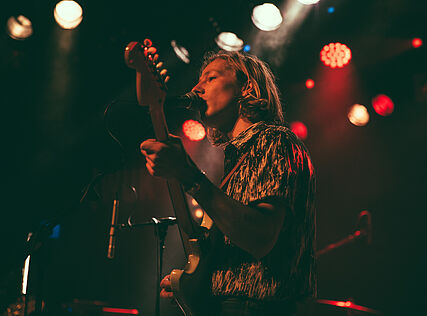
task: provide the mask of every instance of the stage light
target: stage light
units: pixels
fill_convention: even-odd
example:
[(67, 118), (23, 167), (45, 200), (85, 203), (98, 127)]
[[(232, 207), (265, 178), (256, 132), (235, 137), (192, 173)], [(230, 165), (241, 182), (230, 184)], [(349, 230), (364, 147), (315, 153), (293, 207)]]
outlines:
[(283, 20), (280, 10), (272, 3), (263, 3), (265, 4), (255, 6), (252, 12), (252, 20), (255, 26), (261, 30), (266, 31), (271, 31), (275, 30), (279, 28)]
[(245, 45), (243, 49), (244, 52), (249, 52), (251, 50), (251, 46), (249, 45)]
[(18, 17), (13, 17), (15, 16), (10, 17), (7, 22), (7, 30), (10, 37), (17, 40), (23, 40), (29, 37), (33, 34), (33, 30), (31, 21), (23, 15), (19, 15)]
[(194, 141), (198, 141), (203, 140), (206, 135), (206, 133), (205, 129), (201, 123), (197, 121), (193, 120), (188, 120), (183, 123), (183, 124), (182, 128), (185, 136), (191, 140)]
[(73, 29), (77, 27), (81, 22), (83, 18), (82, 13), (82, 8), (77, 2), (69, 0), (63, 0), (58, 3), (55, 7), (54, 12), (54, 17), (59, 26), (65, 29)]
[(369, 121), (369, 114), (365, 106), (358, 104), (354, 104), (356, 105), (353, 105), (348, 113), (348, 118), (351, 123), (357, 126), (365, 126)]
[(314, 80), (310, 79), (307, 79), (305, 83), (305, 84), (308, 89), (312, 89), (313, 88), (315, 84)]
[(299, 138), (302, 140), (306, 139), (308, 134), (307, 128), (304, 123), (297, 121), (295, 121), (290, 124), (290, 128), (293, 133)]
[(306, 5), (310, 5), (318, 3), (320, 0), (298, 0), (298, 2), (299, 2)]
[(175, 53), (181, 61), (182, 60), (184, 63), (189, 64), (190, 62), (190, 55), (188, 51), (185, 47), (181, 46), (174, 40), (172, 40), (171, 43), (171, 45)]
[(335, 12), (335, 8), (332, 6), (330, 7), (329, 7), (327, 11), (329, 11), (327, 12), (331, 14)]
[(203, 210), (199, 208), (200, 209), (196, 209), (194, 213), (194, 214), (196, 218), (202, 218), (204, 214)]
[(320, 54), (320, 58), (323, 63), (327, 66), (333, 68), (337, 68), (335, 67), (341, 68), (348, 64), (351, 58), (351, 51), (345, 44), (337, 43), (331, 43), (324, 46)]
[(376, 113), (382, 116), (387, 116), (391, 114), (394, 110), (394, 104), (392, 100), (387, 96), (383, 94), (379, 94), (372, 99), (372, 104), (374, 109)]
[(219, 47), (227, 51), (240, 51), (243, 47), (243, 40), (237, 37), (237, 35), (231, 32), (222, 32), (216, 37), (215, 41)]
[(421, 38), (414, 38), (412, 41), (412, 45), (414, 48), (418, 48), (418, 47), (422, 46), (423, 43)]

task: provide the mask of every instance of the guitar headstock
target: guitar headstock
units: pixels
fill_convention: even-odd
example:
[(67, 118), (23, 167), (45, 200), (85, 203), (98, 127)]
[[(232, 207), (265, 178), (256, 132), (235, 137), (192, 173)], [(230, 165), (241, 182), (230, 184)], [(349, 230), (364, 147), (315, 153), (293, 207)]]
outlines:
[(156, 48), (152, 46), (151, 40), (145, 39), (143, 43), (135, 42), (130, 42), (126, 47), (124, 56), (126, 64), (131, 68), (135, 69), (137, 73), (137, 91), (138, 103), (141, 105), (148, 105), (153, 106), (162, 105), (166, 95), (167, 86), (166, 85), (170, 77), (167, 74), (167, 70), (163, 68), (163, 62), (159, 61), (159, 57)]

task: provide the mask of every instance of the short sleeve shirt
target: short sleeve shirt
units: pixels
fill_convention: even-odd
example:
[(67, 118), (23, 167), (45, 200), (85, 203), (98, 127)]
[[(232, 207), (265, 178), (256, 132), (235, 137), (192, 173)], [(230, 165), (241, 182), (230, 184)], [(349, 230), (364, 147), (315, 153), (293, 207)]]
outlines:
[(278, 211), (285, 212), (285, 219), (278, 239), (272, 251), (261, 260), (257, 260), (248, 253), (236, 246), (225, 236), (223, 249), (218, 259), (218, 266), (212, 277), (212, 293), (216, 296), (231, 296), (244, 297), (261, 300), (292, 300), (313, 295), (315, 291), (314, 258), (315, 219), (313, 199), (315, 187), (314, 170), (307, 150), (302, 142), (286, 127), (266, 124), (262, 121), (254, 124), (224, 145), (225, 160), (224, 165), (224, 175), (228, 174), (244, 154), (248, 153), (223, 188), (226, 194), (246, 205), (255, 205), (261, 202), (270, 202), (280, 206)]

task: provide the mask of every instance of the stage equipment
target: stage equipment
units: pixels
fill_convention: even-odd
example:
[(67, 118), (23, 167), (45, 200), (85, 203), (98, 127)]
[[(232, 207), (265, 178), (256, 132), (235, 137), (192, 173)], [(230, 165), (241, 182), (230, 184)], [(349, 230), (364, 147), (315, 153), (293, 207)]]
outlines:
[(278, 29), (283, 21), (283, 17), (278, 7), (271, 3), (263, 3), (265, 4), (255, 6), (251, 15), (252, 21), (257, 28), (263, 31), (273, 31)]
[(181, 61), (182, 60), (184, 63), (189, 64), (190, 62), (190, 55), (187, 49), (184, 47), (180, 45), (174, 40), (172, 40), (171, 43), (171, 45), (175, 53)]
[(33, 30), (31, 21), (26, 17), (22, 15), (20, 15), (17, 17), (13, 16), (8, 19), (7, 24), (7, 31), (10, 37), (16, 40), (23, 40), (30, 37), (33, 33)]
[(390, 97), (387, 97), (389, 96), (383, 94), (379, 94), (372, 99), (372, 105), (376, 113), (382, 116), (387, 116), (391, 114), (394, 110), (394, 104)]
[(345, 44), (337, 43), (331, 43), (324, 46), (320, 53), (320, 58), (323, 63), (327, 66), (334, 68), (342, 68), (350, 62), (352, 56), (351, 51)]
[(317, 299), (315, 302), (319, 304), (334, 306), (347, 310), (347, 314), (348, 316), (352, 316), (354, 311), (360, 312), (364, 312), (370, 314), (382, 314), (377, 310), (359, 305), (354, 304), (351, 300), (345, 301), (341, 301), (322, 299)]
[(369, 115), (367, 108), (363, 105), (359, 104), (354, 104), (350, 109), (348, 113), (348, 118), (351, 123), (357, 126), (365, 126), (369, 121), (370, 116)]
[(243, 47), (244, 43), (242, 39), (238, 38), (238, 37), (235, 33), (229, 32), (221, 32), (215, 39), (216, 44), (222, 49), (226, 50), (227, 51), (240, 51)]
[(187, 120), (183, 123), (182, 128), (183, 132), (186, 137), (193, 141), (200, 141), (204, 139), (206, 135), (206, 131), (202, 124), (200, 122), (193, 120)]
[(54, 12), (54, 16), (55, 20), (58, 24), (58, 25), (64, 29), (73, 29), (77, 27), (81, 22), (83, 18), (83, 11), (81, 6), (77, 2), (69, 0), (63, 0), (58, 3), (55, 7)]
[(316, 254), (318, 257), (331, 251), (353, 242), (365, 236), (369, 245), (372, 241), (372, 220), (371, 213), (365, 210), (359, 213), (358, 218), (356, 225), (355, 231), (344, 238), (336, 242), (330, 244), (322, 249), (317, 251)]

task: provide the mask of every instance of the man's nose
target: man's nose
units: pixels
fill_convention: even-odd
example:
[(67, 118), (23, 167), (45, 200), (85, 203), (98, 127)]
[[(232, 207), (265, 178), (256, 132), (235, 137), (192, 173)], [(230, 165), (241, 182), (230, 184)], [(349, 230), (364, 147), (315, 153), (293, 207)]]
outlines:
[(203, 89), (202, 85), (200, 81), (196, 86), (193, 87), (191, 91), (195, 93), (200, 96), (200, 95), (204, 94), (204, 87)]

